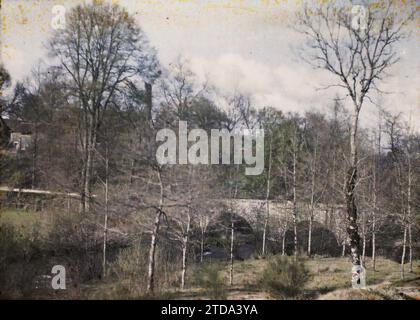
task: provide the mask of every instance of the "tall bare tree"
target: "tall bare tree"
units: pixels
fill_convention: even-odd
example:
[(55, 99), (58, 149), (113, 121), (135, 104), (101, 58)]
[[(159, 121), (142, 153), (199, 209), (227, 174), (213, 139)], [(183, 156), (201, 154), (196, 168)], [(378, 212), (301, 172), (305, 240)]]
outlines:
[(355, 192), (357, 181), (358, 156), (357, 137), (360, 111), (366, 100), (370, 99), (368, 94), (373, 90), (379, 90), (377, 86), (391, 66), (395, 64), (398, 60), (396, 45), (404, 36), (403, 30), (412, 16), (412, 12), (403, 14), (395, 1), (390, 0), (364, 6), (354, 7), (351, 2), (342, 3), (328, 2), (315, 7), (305, 6), (302, 13), (298, 15), (299, 23), (299, 31), (306, 35), (309, 41), (309, 47), (314, 55), (304, 58), (315, 67), (325, 69), (338, 78), (339, 82), (330, 86), (343, 88), (351, 98), (352, 106), (350, 134), (350, 155), (345, 187), (345, 200), (347, 208), (348, 229), (347, 230), (350, 244), (352, 268), (352, 283), (360, 283), (361, 264), (360, 257), (360, 238), (357, 223), (357, 210)]
[(83, 167), (81, 177), (82, 211), (87, 210), (91, 199), (92, 183), (94, 168), (95, 149), (97, 144), (97, 134), (102, 122), (105, 110), (111, 105), (114, 98), (127, 84), (128, 80), (149, 69), (144, 66), (150, 65), (149, 47), (145, 36), (136, 25), (134, 19), (128, 15), (127, 11), (116, 5), (109, 5), (102, 3), (95, 3), (84, 6), (77, 6), (69, 12), (66, 18), (66, 26), (64, 30), (58, 30), (49, 43), (52, 55), (55, 57), (63, 71), (68, 77), (68, 85), (81, 110), (80, 141), (83, 151)]

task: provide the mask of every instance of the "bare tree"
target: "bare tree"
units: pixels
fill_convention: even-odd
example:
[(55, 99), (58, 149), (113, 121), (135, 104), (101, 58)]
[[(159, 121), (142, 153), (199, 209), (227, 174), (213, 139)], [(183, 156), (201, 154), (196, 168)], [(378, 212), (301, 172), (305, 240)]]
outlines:
[(109, 141), (105, 139), (105, 151), (103, 156), (98, 152), (101, 159), (104, 163), (104, 179), (100, 179), (104, 187), (104, 211), (103, 230), (102, 253), (102, 277), (105, 278), (107, 270), (107, 254), (108, 228), (108, 223), (110, 207), (109, 202), (109, 182), (110, 170), (109, 163), (110, 159), (109, 154)]
[(230, 229), (229, 227), (230, 233), (230, 258), (229, 279), (229, 283), (231, 287), (233, 285), (234, 267), (234, 248), (235, 226), (235, 217), (233, 201), (237, 198), (238, 193), (239, 175), (239, 166), (237, 165), (231, 169), (235, 172), (231, 172), (231, 177), (230, 182), (231, 180), (230, 197), (231, 201), (230, 202)]
[(161, 170), (157, 168), (156, 172), (160, 189), (159, 204), (156, 210), (151, 237), (149, 252), (148, 263), (148, 273), (147, 292), (154, 292), (155, 282), (155, 261), (156, 249), (158, 238), (158, 234), (160, 226), (161, 221), (161, 217), (163, 213), (164, 197), (164, 188), (162, 180)]
[(298, 219), (298, 174), (299, 176), (298, 167), (301, 153), (302, 149), (302, 134), (300, 126), (301, 124), (299, 118), (293, 117), (290, 123), (290, 132), (288, 133), (289, 145), (289, 156), (291, 159), (291, 169), (289, 169), (289, 172), (292, 176), (292, 205), (293, 203), (292, 212), (293, 238), (293, 251), (295, 258), (298, 254), (298, 233), (297, 229)]
[(293, 226), (294, 242), (293, 240), (294, 246), (294, 255), (297, 256), (298, 254), (298, 245), (297, 224), (297, 216), (298, 214), (297, 209), (298, 211), (297, 204), (297, 157), (298, 149), (297, 144), (296, 129), (295, 131), (292, 140), (293, 141), (292, 146), (293, 164), (292, 175), (293, 203)]
[(206, 235), (210, 222), (210, 218), (208, 215), (204, 214), (199, 214), (198, 219), (198, 224), (200, 231), (200, 260), (201, 264), (203, 262), (204, 254), (205, 239)]
[(307, 246), (307, 253), (310, 258), (312, 251), (312, 232), (315, 216), (315, 209), (323, 197), (324, 193), (328, 186), (328, 176), (330, 168), (327, 164), (329, 159), (328, 157), (328, 153), (319, 151), (329, 145), (329, 133), (324, 116), (318, 113), (309, 112), (305, 115), (306, 120), (304, 156), (303, 162), (306, 163), (305, 180), (308, 181), (305, 193), (309, 194), (308, 204), (309, 208), (309, 220)]
[(347, 207), (348, 233), (350, 243), (353, 283), (359, 283), (361, 270), (360, 251), (360, 238), (357, 223), (357, 209), (355, 195), (357, 180), (358, 157), (357, 150), (357, 136), (360, 111), (365, 101), (371, 98), (367, 95), (373, 90), (378, 90), (377, 83), (381, 81), (387, 70), (398, 61), (397, 52), (394, 46), (405, 36), (402, 32), (404, 27), (412, 16), (402, 15), (396, 7), (394, 1), (383, 1), (377, 6), (372, 5), (360, 7), (365, 14), (362, 18), (354, 17), (352, 5), (335, 4), (331, 2), (312, 8), (306, 5), (303, 11), (298, 17), (300, 24), (299, 31), (306, 35), (309, 41), (309, 48), (315, 53), (306, 60), (317, 68), (325, 69), (334, 75), (339, 79), (339, 83), (331, 85), (345, 89), (352, 100), (352, 108), (350, 134), (350, 156), (345, 188), (345, 199)]
[(172, 200), (179, 204), (171, 214), (169, 219), (173, 226), (170, 233), (171, 238), (181, 244), (182, 257), (181, 260), (181, 281), (180, 285), (181, 289), (185, 289), (188, 260), (188, 251), (190, 247), (192, 233), (192, 229), (198, 224), (201, 233), (200, 240), (200, 259), (202, 262), (204, 247), (204, 234), (210, 222), (211, 214), (211, 204), (205, 199), (211, 196), (207, 189), (210, 176), (206, 169), (202, 169), (191, 165), (184, 170), (180, 170), (173, 174), (177, 176), (175, 181), (176, 189), (180, 192), (174, 192), (171, 196)]
[(406, 168), (406, 196), (407, 218), (407, 230), (409, 254), (409, 272), (413, 272), (413, 246), (412, 231), (414, 223), (413, 218), (413, 187), (415, 184), (415, 177), (413, 167), (413, 161), (416, 161), (415, 153), (413, 150), (413, 139), (414, 135), (411, 128), (411, 123), (405, 124), (405, 140), (403, 146), (403, 153), (405, 158)]
[(116, 5), (96, 4), (76, 7), (69, 12), (66, 21), (66, 28), (56, 32), (50, 42), (51, 54), (56, 57), (65, 75), (67, 75), (69, 80), (67, 84), (79, 104), (82, 111), (80, 128), (82, 133), (79, 140), (83, 150), (82, 191), (82, 211), (88, 209), (91, 198), (91, 188), (94, 165), (94, 153), (97, 143), (97, 133), (103, 119), (104, 112), (111, 104), (113, 99), (127, 84), (128, 79), (138, 75), (144, 70), (144, 66), (149, 64), (148, 56), (149, 48), (145, 36), (125, 10)]
[[(402, 250), (400, 268), (401, 279), (404, 279), (405, 275), (405, 267), (407, 251), (407, 244), (409, 244), (409, 236), (411, 225), (411, 199), (412, 177), (412, 171), (409, 147), (409, 142), (403, 140), (403, 127), (400, 118), (402, 114), (392, 115), (388, 113), (385, 116), (385, 131), (389, 137), (389, 149), (392, 162), (391, 171), (395, 180), (393, 183), (391, 196), (392, 200), (390, 204), (391, 209), (399, 224), (402, 229)], [(409, 141), (409, 135), (407, 135)]]
[(179, 56), (176, 61), (172, 64), (168, 74), (164, 77), (160, 83), (161, 91), (164, 103), (174, 114), (177, 119), (186, 121), (190, 120), (191, 114), (190, 110), (194, 102), (203, 96), (207, 88), (207, 83), (199, 84), (196, 76), (191, 70), (188, 61)]

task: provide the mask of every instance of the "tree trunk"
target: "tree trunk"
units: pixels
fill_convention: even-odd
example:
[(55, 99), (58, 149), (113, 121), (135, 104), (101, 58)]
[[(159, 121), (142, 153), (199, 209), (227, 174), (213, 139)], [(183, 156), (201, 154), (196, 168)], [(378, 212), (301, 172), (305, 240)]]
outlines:
[(147, 82), (144, 83), (145, 87), (145, 102), (147, 110), (147, 120), (151, 127), (152, 121), (152, 106), (153, 108), (152, 99), (152, 84)]
[(109, 195), (108, 183), (109, 167), (108, 150), (108, 146), (106, 146), (105, 167), (105, 214), (104, 218), (103, 237), (103, 259), (102, 268), (103, 278), (107, 277), (106, 276), (106, 260), (107, 240), (107, 236), (108, 230), (107, 223), (108, 225), (109, 204), (108, 199), (109, 199), (108, 195)]
[(349, 241), (351, 258), (352, 268), (352, 282), (353, 286), (360, 284), (360, 275), (362, 271), (360, 257), (360, 237), (358, 232), (357, 219), (357, 209), (355, 199), (355, 190), (357, 179), (357, 150), (356, 139), (358, 122), (359, 110), (357, 106), (354, 106), (355, 109), (352, 116), (350, 139), (350, 166), (347, 172), (345, 188), (345, 198), (347, 210), (347, 215), (348, 225), (347, 230)]
[(282, 238), (282, 256), (286, 255), (285, 254), (285, 245), (286, 235), (286, 231), (287, 230), (283, 231)]
[(377, 204), (377, 200), (376, 173), (376, 164), (373, 171), (373, 176), (374, 180), (373, 182), (374, 186), (373, 199), (373, 203), (372, 222), (372, 267), (373, 271), (376, 271), (376, 218)]
[(266, 216), (265, 218), (263, 232), (262, 255), (265, 256), (266, 252), (266, 238), (267, 230), (269, 219), (270, 211), (269, 207), (270, 187), (271, 173), (272, 153), (272, 140), (270, 136), (269, 153), (269, 157), (268, 170), (267, 177), (266, 198)]
[(204, 231), (202, 228), (201, 233), (200, 250), (200, 260), (201, 264), (203, 262), (204, 248)]
[(266, 236), (268, 223), (269, 217), (269, 202), (267, 198), (266, 201), (266, 215), (264, 223), (263, 231), (262, 252), (262, 256), (265, 256), (266, 252)]
[[(373, 203), (372, 226), (372, 268), (375, 273), (376, 270), (376, 230), (377, 208), (377, 202), (379, 189), (378, 180), (378, 169), (379, 165), (375, 154), (374, 155), (373, 181), (374, 194), (373, 195)], [(381, 126), (381, 114), (379, 120), (377, 147), (378, 145), (378, 158), (381, 159), (381, 135), (382, 131)]]
[(312, 234), (313, 218), (313, 214), (312, 212), (310, 218), (309, 222), (308, 239), (308, 249), (307, 251), (308, 257), (311, 257), (311, 248)]
[(317, 145), (318, 139), (316, 139), (316, 141), (314, 149), (313, 162), (311, 170), (311, 193), (310, 214), (309, 224), (308, 237), (308, 246), (307, 251), (308, 257), (311, 257), (311, 249), (312, 235), (312, 231), (314, 216), (315, 194), (315, 185), (316, 165), (317, 149)]
[(130, 168), (131, 166), (130, 170), (129, 181), (130, 185), (132, 185), (134, 181), (135, 169), (136, 165), (136, 161), (137, 160), (133, 159), (131, 161)]
[(413, 273), (413, 267), (412, 250), (412, 240), (411, 223), (409, 223), (408, 230), (408, 237), (409, 255), (409, 272), (412, 273)]
[(412, 230), (411, 203), (411, 199), (412, 177), (412, 172), (411, 161), (409, 152), (407, 152), (408, 172), (407, 196), (407, 207), (408, 229), (408, 234), (409, 256), (409, 272), (411, 273), (413, 272), (412, 261)]
[(155, 218), (152, 234), (149, 252), (148, 265), (148, 280), (147, 291), (149, 292), (153, 292), (154, 290), (154, 280), (155, 273), (154, 275), (155, 267), (155, 255), (158, 235), (160, 224), (161, 211), (160, 213), (159, 209), (156, 213)]
[(231, 232), (230, 251), (230, 274), (229, 281), (231, 287), (233, 284), (233, 273), (234, 255), (234, 225), (233, 212), (231, 215)]
[(375, 227), (376, 229), (375, 223), (376, 225), (375, 218), (376, 217), (373, 217), (372, 226), (372, 270), (375, 271), (376, 271), (376, 234)]
[(86, 202), (86, 197), (85, 190), (86, 182), (87, 164), (88, 160), (89, 140), (89, 122), (88, 118), (89, 118), (86, 110), (84, 110), (84, 133), (81, 144), (82, 144), (83, 152), (83, 156), (82, 163), (83, 161), (82, 170), (81, 185), (80, 210), (83, 214), (87, 211), (85, 206)]
[(103, 239), (103, 261), (102, 265), (103, 273), (103, 278), (107, 277), (106, 276), (106, 259), (107, 241), (107, 230), (108, 216), (108, 212), (106, 212), (105, 215), (104, 220)]
[(92, 150), (93, 146), (90, 146), (89, 149), (87, 158), (86, 171), (86, 177), (84, 189), (84, 196), (85, 194), (84, 201), (84, 207), (85, 211), (89, 211), (90, 210), (90, 206), (91, 198), (90, 200), (91, 194), (91, 184), (92, 174), (93, 158), (93, 154)]
[(98, 116), (98, 110), (96, 110), (93, 115), (89, 113), (89, 118), (88, 137), (86, 163), (86, 168), (84, 191), (84, 202), (83, 207), (85, 211), (89, 211), (91, 202), (91, 186), (93, 171), (94, 152), (96, 148), (97, 134)]
[(407, 226), (404, 226), (403, 240), (403, 244), (401, 260), (400, 270), (401, 274), (401, 279), (404, 279), (405, 273), (404, 266), (405, 262), (406, 250), (407, 232)]
[[(231, 227), (230, 252), (230, 272), (229, 281), (231, 287), (233, 285), (233, 281), (234, 261), (234, 219), (233, 206), (231, 203), (231, 217), (230, 215), (231, 221)], [(238, 174), (239, 166), (236, 166), (235, 181), (235, 186), (233, 192), (233, 199), (236, 199), (238, 190)]]
[(181, 281), (181, 290), (183, 290), (185, 286), (185, 282), (186, 266), (187, 247), (187, 240), (185, 240), (185, 235), (183, 240), (182, 247), (182, 264)]
[(361, 259), (362, 265), (365, 265), (365, 261), (366, 245), (366, 236), (365, 232), (363, 232), (362, 249), (362, 257)]
[[(293, 220), (294, 240), (294, 256), (296, 257), (298, 254), (298, 248), (297, 229), (297, 204), (296, 183), (296, 167), (297, 157), (296, 152), (297, 154), (296, 145), (296, 141), (294, 141), (293, 162)], [(294, 137), (294, 140), (296, 140), (296, 137)]]
[(159, 168), (157, 172), (160, 188), (160, 194), (159, 207), (156, 212), (155, 219), (153, 227), (151, 240), (150, 245), (148, 263), (148, 277), (147, 292), (154, 292), (155, 276), (155, 259), (156, 247), (158, 238), (158, 234), (160, 225), (160, 220), (162, 212), (163, 204), (163, 184), (161, 178), (161, 173)]
[(182, 264), (181, 283), (181, 289), (182, 291), (185, 287), (185, 283), (187, 264), (187, 258), (189, 234), (190, 225), (191, 221), (191, 217), (189, 213), (188, 213), (186, 230), (183, 236), (182, 255)]
[(361, 262), (364, 267), (365, 265), (366, 245), (366, 215), (367, 214), (363, 213), (362, 218), (362, 251)]
[(342, 257), (346, 256), (345, 255), (346, 249), (346, 242), (347, 241), (343, 240), (342, 245)]

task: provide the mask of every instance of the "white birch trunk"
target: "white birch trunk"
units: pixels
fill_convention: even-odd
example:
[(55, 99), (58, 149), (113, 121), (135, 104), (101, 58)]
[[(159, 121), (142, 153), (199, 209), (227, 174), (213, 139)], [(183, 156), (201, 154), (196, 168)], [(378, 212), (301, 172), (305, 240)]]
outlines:
[(108, 228), (107, 226), (108, 222), (109, 206), (109, 202), (108, 191), (109, 193), (108, 184), (109, 165), (108, 154), (108, 148), (106, 148), (105, 171), (105, 213), (104, 217), (103, 238), (103, 259), (102, 264), (103, 278), (107, 277), (106, 276), (106, 260), (107, 242), (107, 238)]
[(188, 248), (189, 232), (190, 228), (191, 218), (190, 214), (188, 212), (187, 220), (187, 224), (186, 228), (185, 233), (183, 236), (182, 247), (182, 264), (181, 283), (181, 288), (182, 290), (185, 288), (185, 284), (187, 265), (187, 256)]
[(155, 278), (155, 257), (158, 235), (160, 224), (160, 220), (162, 212), (163, 204), (163, 185), (161, 177), (160, 168), (157, 172), (160, 188), (160, 194), (159, 207), (156, 213), (154, 222), (153, 227), (151, 240), (150, 245), (148, 261), (148, 275), (147, 292), (154, 292)]
[(286, 255), (285, 254), (285, 245), (286, 235), (286, 231), (283, 231), (282, 238), (282, 256)]
[(360, 239), (357, 222), (357, 208), (355, 198), (355, 191), (357, 180), (357, 143), (356, 145), (359, 111), (359, 106), (355, 103), (352, 116), (350, 138), (350, 165), (347, 172), (345, 188), (345, 198), (347, 209), (347, 214), (348, 226), (347, 231), (350, 249), (352, 269), (351, 267), (352, 281), (351, 280), (352, 286), (360, 284), (360, 275), (362, 271), (360, 257)]
[(409, 152), (407, 152), (408, 171), (408, 175), (407, 196), (407, 207), (408, 229), (408, 234), (409, 256), (409, 272), (412, 273), (413, 269), (412, 264), (413, 266), (412, 257), (412, 231), (411, 233), (412, 228), (411, 223), (412, 225), (411, 208), (411, 200), (412, 176), (412, 172), (411, 161)]
[(296, 136), (293, 138), (295, 139), (294, 143), (293, 160), (293, 220), (294, 240), (294, 256), (298, 256), (298, 248), (297, 229), (297, 204), (296, 183), (296, 167), (297, 157), (296, 153), (297, 153), (296, 147), (297, 149), (296, 142)]
[(232, 213), (231, 222), (231, 231), (230, 250), (230, 268), (229, 281), (231, 287), (233, 284), (233, 279), (234, 255), (234, 224), (233, 215)]
[(200, 250), (200, 260), (201, 264), (203, 262), (204, 248), (204, 231), (202, 228), (201, 233)]
[(307, 251), (308, 257), (311, 257), (312, 231), (314, 216), (314, 212), (315, 192), (315, 181), (316, 167), (317, 147), (317, 143), (316, 141), (314, 152), (314, 156), (312, 168), (311, 183), (311, 193), (310, 214), (309, 222), (308, 239), (308, 246)]
[(401, 279), (404, 279), (405, 273), (405, 268), (404, 270), (405, 264), (406, 249), (407, 233), (407, 226), (404, 226), (403, 240), (403, 244), (400, 269), (401, 277)]
[(266, 204), (265, 202), (266, 208), (266, 213), (263, 230), (262, 249), (262, 255), (265, 256), (266, 252), (266, 238), (267, 230), (269, 219), (270, 211), (269, 207), (270, 187), (271, 173), (272, 153), (272, 141), (270, 137), (269, 152), (269, 157), (268, 170), (267, 177), (266, 198)]

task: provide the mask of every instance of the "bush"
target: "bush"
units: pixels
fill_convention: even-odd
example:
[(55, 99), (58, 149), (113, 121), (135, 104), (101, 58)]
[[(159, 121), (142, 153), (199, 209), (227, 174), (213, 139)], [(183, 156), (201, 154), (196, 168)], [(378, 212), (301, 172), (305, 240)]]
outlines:
[(304, 261), (299, 259), (284, 257), (274, 257), (269, 263), (261, 276), (260, 283), (264, 289), (271, 293), (272, 295), (284, 298), (291, 297), (295, 297), (302, 293), (304, 285), (309, 281), (310, 275), (309, 271), (306, 267)]
[(36, 232), (26, 233), (24, 228), (15, 226), (11, 224), (0, 224), (0, 298), (6, 298), (27, 297), (34, 288), (34, 280), (39, 272), (39, 264), (37, 258), (39, 251)]
[(213, 263), (209, 263), (204, 265), (202, 269), (198, 272), (196, 278), (197, 284), (205, 289), (208, 296), (212, 299), (218, 300), (219, 299), (226, 299), (226, 293), (224, 281), (222, 274), (222, 268), (219, 264)]

